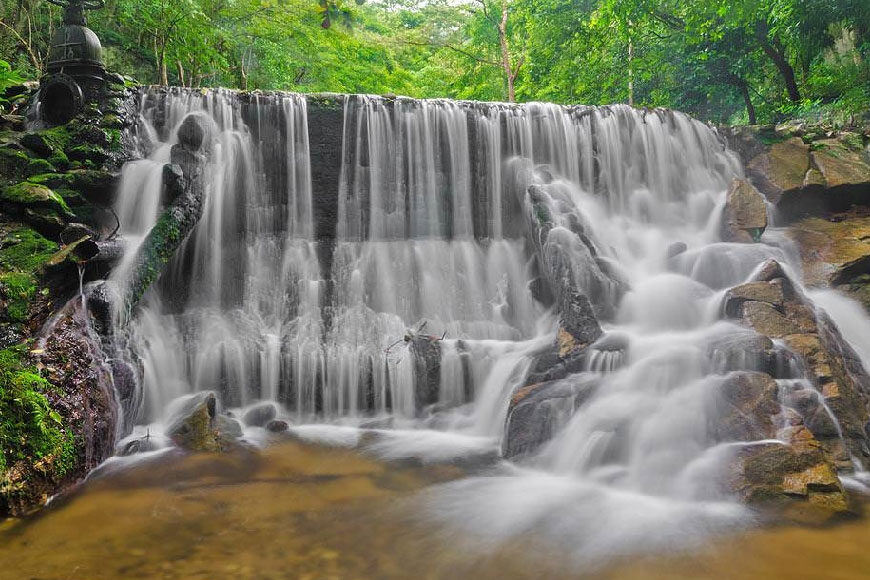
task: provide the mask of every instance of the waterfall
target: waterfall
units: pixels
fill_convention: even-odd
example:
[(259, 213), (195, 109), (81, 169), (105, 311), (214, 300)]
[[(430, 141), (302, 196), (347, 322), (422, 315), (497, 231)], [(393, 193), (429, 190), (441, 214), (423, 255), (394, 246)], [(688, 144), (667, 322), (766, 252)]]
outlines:
[[(519, 534), (537, 524), (585, 557), (620, 553), (633, 542), (650, 549), (686, 542), (747, 522), (747, 513), (718, 484), (732, 445), (715, 444), (708, 435), (717, 393), (729, 376), (719, 344), (748, 335), (746, 329), (720, 319), (724, 291), (747, 280), (771, 257), (788, 266), (792, 253), (769, 234), (758, 244), (722, 243), (719, 229), (728, 185), (743, 169), (713, 129), (678, 112), (629, 108), (491, 104), (353, 95), (338, 97), (340, 107), (334, 187), (315, 187), (323, 160), (313, 153), (309, 99), (301, 95), (172, 90), (143, 95), (140, 134), (149, 157), (127, 164), (117, 210), (125, 237), (139, 241), (154, 223), (161, 202), (160, 174), (183, 118), (195, 114), (212, 128), (204, 216), (127, 329), (127, 350), (143, 370), (134, 415), (139, 425), (159, 423), (172, 400), (196, 391), (215, 390), (225, 408), (244, 408), (260, 401), (277, 402), (299, 437), (359, 444), (348, 425), (369, 429), (378, 436), (370, 449), (388, 458), (424, 455), (436, 459), (499, 451), (512, 395), (530, 377), (557, 331), (559, 284), (579, 290), (590, 299), (604, 331), (581, 368), (573, 368), (562, 385), (572, 396), (548, 401), (551, 439), (510, 476), (467, 479), (435, 490), (428, 501), (434, 516), (486, 536)], [(786, 363), (779, 380), (800, 380)], [(114, 276), (122, 286), (126, 272), (123, 263)], [(859, 343), (860, 331), (847, 326)], [(674, 244), (686, 249), (672, 256)]]

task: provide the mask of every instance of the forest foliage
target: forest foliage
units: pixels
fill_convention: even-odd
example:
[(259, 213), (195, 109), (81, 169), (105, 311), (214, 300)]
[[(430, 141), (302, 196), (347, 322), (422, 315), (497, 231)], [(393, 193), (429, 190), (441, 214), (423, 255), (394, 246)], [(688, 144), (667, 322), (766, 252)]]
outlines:
[[(265, 89), (403, 94), (409, 96), (599, 104), (626, 102), (641, 106), (666, 106), (688, 111), (702, 118), (732, 123), (767, 122), (796, 117), (825, 118), (838, 122), (854, 122), (870, 108), (870, 3), (866, 0), (596, 0), (107, 0), (104, 8), (89, 14), (89, 24), (103, 40), (107, 65), (147, 83)], [(44, 67), (51, 31), (60, 23), (61, 9), (45, 0), (0, 0), (0, 58), (11, 62), (11, 70), (0, 66), (0, 74), (36, 78)]]

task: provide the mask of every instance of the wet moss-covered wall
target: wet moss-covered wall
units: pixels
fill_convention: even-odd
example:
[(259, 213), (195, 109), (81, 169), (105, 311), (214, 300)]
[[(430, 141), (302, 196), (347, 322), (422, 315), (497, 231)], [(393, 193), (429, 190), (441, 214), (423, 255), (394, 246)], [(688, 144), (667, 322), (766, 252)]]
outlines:
[(131, 108), (132, 81), (110, 74), (105, 96), (99, 103), (90, 104), (81, 116), (66, 125), (49, 128), (26, 122), (23, 108), (0, 114), (0, 516), (24, 514), (41, 505), (62, 487), (75, 481), (112, 453), (117, 414), (110, 369), (106, 368), (99, 339), (90, 328), (80, 301), (74, 300), (81, 286), (73, 245), (85, 238), (106, 239), (118, 225), (111, 208), (121, 166), (132, 152), (125, 140), (125, 131), (134, 121), (135, 110)]

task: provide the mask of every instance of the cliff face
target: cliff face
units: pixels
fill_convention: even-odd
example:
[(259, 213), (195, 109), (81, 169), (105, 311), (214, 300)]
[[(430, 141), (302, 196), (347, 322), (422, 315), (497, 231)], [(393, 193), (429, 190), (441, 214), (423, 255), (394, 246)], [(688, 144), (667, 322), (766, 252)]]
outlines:
[[(0, 515), (21, 515), (39, 506), (60, 489), (75, 482), (112, 453), (117, 425), (116, 393), (112, 367), (103, 352), (101, 339), (91, 328), (80, 292), (82, 282), (76, 248), (85, 242), (109, 239), (116, 225), (111, 206), (120, 167), (128, 157), (129, 145), (124, 143), (125, 131), (135, 120), (134, 110), (129, 110), (132, 84), (117, 75), (112, 76), (103, 99), (68, 125), (27, 131), (23, 116), (3, 115), (0, 119)], [(92, 267), (87, 276), (104, 276), (107, 265)]]
[(794, 123), (773, 127), (732, 127), (724, 130), (730, 146), (741, 155), (749, 179), (776, 207), (778, 225), (788, 225), (790, 237), (798, 244), (804, 268), (805, 282), (812, 287), (834, 287), (861, 301), (870, 312), (870, 126), (846, 131), (835, 131), (831, 128)]

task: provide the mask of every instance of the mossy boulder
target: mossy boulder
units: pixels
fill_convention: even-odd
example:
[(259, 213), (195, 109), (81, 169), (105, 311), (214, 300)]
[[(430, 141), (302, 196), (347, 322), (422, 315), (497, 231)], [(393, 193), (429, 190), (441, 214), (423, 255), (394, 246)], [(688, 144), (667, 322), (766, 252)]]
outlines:
[(28, 181), (54, 189), (58, 193), (63, 192), (63, 197), (68, 198), (78, 196), (91, 203), (103, 206), (111, 205), (114, 199), (114, 194), (119, 183), (120, 175), (103, 169), (76, 169), (61, 173), (46, 173), (30, 177)]
[(30, 161), (30, 157), (25, 152), (20, 149), (10, 145), (0, 146), (0, 185), (17, 182), (27, 177), (27, 172)]
[(107, 151), (103, 147), (87, 144), (83, 144), (72, 147), (65, 152), (71, 161), (77, 161), (85, 164), (89, 162), (97, 166), (102, 166), (110, 157)]
[(65, 150), (71, 141), (71, 136), (66, 126), (61, 126), (34, 132), (29, 132), (22, 136), (20, 141), (22, 145), (42, 157), (47, 158), (56, 152)]
[(176, 445), (187, 450), (198, 452), (218, 452), (227, 449), (235, 444), (236, 439), (242, 435), (242, 428), (238, 421), (229, 417), (217, 414), (217, 400), (215, 394), (211, 392), (200, 392), (176, 402), (166, 433)]
[(29, 228), (18, 228), (8, 233), (0, 242), (0, 321), (22, 323), (29, 320), (33, 302), (39, 290), (39, 282), (46, 264), (57, 249), (57, 245)]
[(58, 214), (70, 217), (74, 216), (65, 201), (51, 189), (43, 185), (27, 181), (4, 187), (0, 192), (0, 202), (22, 207), (41, 208), (52, 210)]
[(30, 159), (27, 168), (26, 173), (28, 177), (34, 175), (55, 171), (55, 167), (48, 161), (44, 159), (39, 158), (35, 159)]

